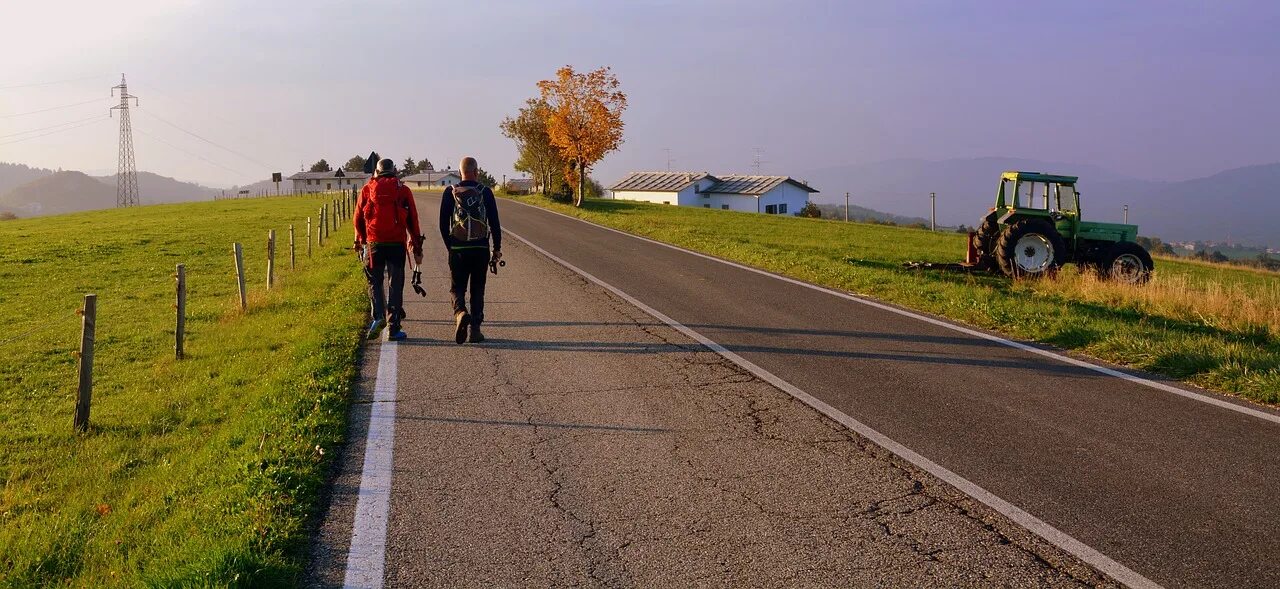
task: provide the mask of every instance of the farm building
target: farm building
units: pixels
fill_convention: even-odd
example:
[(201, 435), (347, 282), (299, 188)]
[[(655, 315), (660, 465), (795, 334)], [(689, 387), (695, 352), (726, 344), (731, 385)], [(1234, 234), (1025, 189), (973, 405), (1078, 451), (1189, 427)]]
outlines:
[(733, 175), (713, 176), (707, 173), (677, 172), (636, 172), (628, 175), (609, 188), (614, 199), (643, 201), (655, 203), (772, 214), (797, 214), (809, 201), (809, 195), (818, 191), (801, 182), (785, 176)]
[(310, 193), (340, 190), (348, 190), (352, 188), (360, 188), (366, 183), (371, 175), (363, 172), (350, 172), (340, 169), (326, 172), (301, 172), (291, 175), (288, 179), (292, 181), (294, 193)]
[(420, 187), (429, 187), (433, 186), (437, 187), (452, 186), (463, 180), (457, 171), (445, 170), (447, 171), (431, 171), (410, 175), (402, 178), (403, 183), (411, 188)]

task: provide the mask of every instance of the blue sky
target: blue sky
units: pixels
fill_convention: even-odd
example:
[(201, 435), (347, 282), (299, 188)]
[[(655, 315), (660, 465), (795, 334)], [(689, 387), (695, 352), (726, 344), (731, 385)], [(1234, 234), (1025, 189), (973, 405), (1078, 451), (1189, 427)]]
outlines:
[[(125, 71), (143, 107), (134, 116), (139, 168), (218, 185), (249, 182), (324, 157), (334, 161), (375, 148), (388, 156), (430, 157), (439, 167), (470, 153), (495, 174), (509, 173), (515, 150), (498, 132), (497, 123), (535, 92), (534, 84), (566, 63), (582, 69), (610, 64), (630, 96), (625, 145), (599, 165), (595, 175), (607, 183), (634, 169), (665, 169), (668, 147), (676, 169), (750, 173), (754, 147), (763, 148), (764, 173), (797, 174), (814, 168), (887, 159), (1003, 156), (1095, 164), (1144, 178), (1186, 179), (1244, 165), (1280, 161), (1280, 75), (1280, 2), (972, 2), (546, 1), (398, 2), (135, 0), (119, 4), (54, 0), (19, 5), (0, 35), (0, 137), (0, 160), (71, 169), (114, 170), (116, 121), (109, 120), (38, 138), (17, 133), (101, 115), (112, 104), (107, 91)], [(6, 116), (98, 99), (102, 102), (29, 115)], [(164, 121), (232, 150), (207, 144)], [(77, 79), (38, 87), (26, 84)]]

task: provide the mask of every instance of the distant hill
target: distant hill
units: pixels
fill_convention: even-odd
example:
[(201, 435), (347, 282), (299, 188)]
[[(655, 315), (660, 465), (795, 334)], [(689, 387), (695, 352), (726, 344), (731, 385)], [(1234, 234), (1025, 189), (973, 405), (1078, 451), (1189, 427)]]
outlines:
[(952, 226), (963, 224), (972, 226), (993, 203), (999, 173), (1005, 170), (1027, 170), (1080, 176), (1083, 212), (1087, 220), (1121, 222), (1125, 203), (1130, 205), (1130, 222), (1138, 224), (1143, 235), (1158, 236), (1167, 241), (1229, 240), (1264, 245), (1280, 245), (1280, 224), (1272, 221), (1280, 216), (1280, 163), (1229, 170), (1206, 178), (1175, 182), (1155, 181), (1130, 177), (1096, 166), (1011, 158), (992, 157), (935, 161), (905, 159), (820, 169), (796, 174), (823, 192), (814, 199), (820, 204), (843, 204), (845, 190), (852, 193), (851, 203), (899, 215), (929, 217), (929, 192), (937, 192), (938, 224)]
[(114, 186), (109, 186), (98, 179), (76, 171), (63, 171), (43, 176), (14, 188), (0, 197), (0, 206), (12, 210), (22, 217), (57, 214), (114, 207), (116, 203), (116, 191)]
[[(60, 171), (39, 175), (34, 179), (14, 187), (0, 195), (0, 210), (10, 210), (21, 216), (46, 215), (109, 208), (116, 206), (116, 176), (94, 177), (75, 171)], [(211, 199), (222, 191), (191, 183), (183, 182), (148, 172), (138, 172), (139, 198), (142, 204), (152, 204), (164, 202), (182, 202)]]
[(41, 177), (53, 174), (56, 171), (42, 168), (35, 168), (20, 164), (15, 164), (0, 162), (0, 196), (18, 186), (37, 179)]
[[(849, 220), (860, 221), (892, 222), (899, 225), (929, 224), (929, 220), (925, 218), (895, 215), (851, 204), (849, 208)], [(844, 205), (818, 204), (823, 218), (842, 220), (844, 216)]]

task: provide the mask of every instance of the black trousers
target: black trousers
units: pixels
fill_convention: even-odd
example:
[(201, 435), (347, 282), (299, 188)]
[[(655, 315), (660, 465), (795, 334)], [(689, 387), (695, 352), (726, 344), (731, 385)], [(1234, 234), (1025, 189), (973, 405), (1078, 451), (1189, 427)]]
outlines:
[[(406, 247), (401, 244), (372, 245), (369, 257), (370, 275), (370, 286), (372, 305), (372, 316), (376, 319), (385, 317), (393, 332), (399, 330), (403, 313), (403, 289), (405, 276), (406, 254)], [(389, 275), (389, 289), (384, 291), (384, 283)]]
[(469, 287), (472, 323), (482, 323), (484, 316), (484, 295), (490, 254), (487, 248), (466, 249), (450, 250), (449, 257), (449, 265), (451, 277), (450, 291), (454, 313), (467, 310), (464, 297)]

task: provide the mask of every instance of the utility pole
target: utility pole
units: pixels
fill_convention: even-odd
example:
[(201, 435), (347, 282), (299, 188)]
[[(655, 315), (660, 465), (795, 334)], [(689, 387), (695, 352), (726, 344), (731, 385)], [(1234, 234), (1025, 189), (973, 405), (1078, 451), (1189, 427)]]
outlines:
[(109, 109), (109, 113), (116, 110), (121, 111), (117, 183), (117, 207), (137, 206), (139, 204), (136, 163), (132, 137), (129, 100), (133, 100), (136, 107), (138, 103), (138, 98), (128, 93), (124, 73), (120, 85), (112, 87), (112, 97), (119, 89), (120, 104)]
[(930, 193), (931, 201), (931, 231), (936, 231), (936, 195), (935, 191)]
[(671, 155), (671, 148), (664, 148), (666, 155), (666, 169), (669, 173), (671, 170), (671, 166), (672, 162)]
[(849, 222), (849, 211), (850, 193), (846, 191), (846, 205), (844, 213), (844, 218), (845, 222)]
[(1129, 205), (1125, 204), (1123, 208), (1124, 214), (1124, 224), (1128, 224), (1129, 209)]

